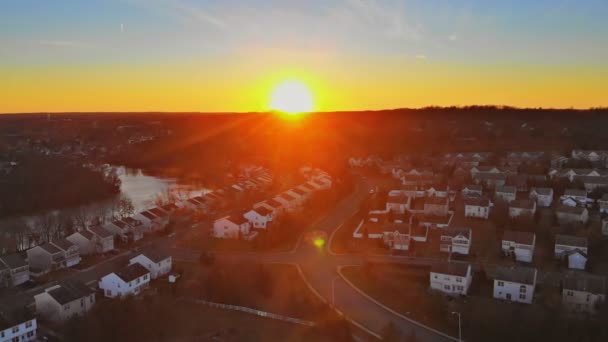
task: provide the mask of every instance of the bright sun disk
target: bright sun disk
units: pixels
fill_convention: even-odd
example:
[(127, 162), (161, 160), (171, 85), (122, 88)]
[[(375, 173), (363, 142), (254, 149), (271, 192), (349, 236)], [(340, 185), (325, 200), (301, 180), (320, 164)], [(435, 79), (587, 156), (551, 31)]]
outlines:
[(309, 112), (313, 111), (313, 97), (311, 92), (305, 84), (299, 81), (289, 80), (291, 81), (286, 81), (278, 85), (272, 90), (270, 102), (270, 108), (276, 110), (290, 114), (295, 114)]

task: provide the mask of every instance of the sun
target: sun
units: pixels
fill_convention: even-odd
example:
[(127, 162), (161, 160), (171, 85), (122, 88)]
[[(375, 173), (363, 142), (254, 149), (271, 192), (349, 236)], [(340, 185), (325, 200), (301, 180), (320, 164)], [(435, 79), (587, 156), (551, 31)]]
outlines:
[(270, 105), (271, 109), (287, 113), (293, 115), (303, 113), (312, 112), (314, 105), (313, 97), (309, 88), (302, 82), (295, 80), (288, 80), (277, 85), (271, 92)]

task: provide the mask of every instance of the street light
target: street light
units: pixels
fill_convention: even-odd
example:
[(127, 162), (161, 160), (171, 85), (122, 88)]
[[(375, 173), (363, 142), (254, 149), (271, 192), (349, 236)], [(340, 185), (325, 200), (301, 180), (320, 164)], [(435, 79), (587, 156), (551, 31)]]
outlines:
[(455, 311), (451, 313), (454, 315), (458, 315), (458, 319), (459, 333), (459, 342), (462, 342), (461, 327), (461, 313), (459, 312), (455, 312)]

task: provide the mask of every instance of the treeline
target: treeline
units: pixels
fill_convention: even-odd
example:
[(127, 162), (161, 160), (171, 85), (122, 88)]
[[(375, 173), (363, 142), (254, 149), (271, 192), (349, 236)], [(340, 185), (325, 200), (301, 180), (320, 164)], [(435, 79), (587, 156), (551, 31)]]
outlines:
[(94, 170), (68, 161), (58, 156), (48, 156), (34, 155), (25, 157), (19, 160), (19, 164), (7, 174), (0, 175), (0, 217), (6, 217), (14, 215), (24, 215), (59, 208), (74, 206), (111, 197), (119, 193), (121, 182), (117, 174), (113, 171)]

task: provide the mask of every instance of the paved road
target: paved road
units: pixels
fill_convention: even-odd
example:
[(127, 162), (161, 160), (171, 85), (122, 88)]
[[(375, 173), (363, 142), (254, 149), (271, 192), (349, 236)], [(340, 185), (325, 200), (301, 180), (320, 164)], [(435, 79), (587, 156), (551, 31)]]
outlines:
[[(409, 264), (413, 263), (427, 265), (437, 262), (446, 262), (438, 260), (413, 259), (405, 257), (382, 256), (336, 255), (330, 252), (329, 244), (322, 248), (317, 247), (307, 241), (301, 240), (293, 251), (280, 253), (215, 253), (216, 258), (224, 261), (239, 262), (283, 263), (296, 264), (302, 272), (304, 278), (316, 293), (347, 316), (376, 335), (380, 335), (384, 327), (391, 321), (405, 336), (414, 330), (420, 341), (449, 341), (454, 339), (437, 332), (418, 325), (404, 317), (393, 312), (375, 302), (349, 285), (340, 277), (338, 270), (341, 266), (362, 265), (366, 260), (376, 262), (393, 262)], [(366, 181), (360, 180), (357, 185), (357, 189), (352, 195), (338, 203), (332, 211), (315, 225), (312, 229), (324, 231), (328, 237), (359, 210), (361, 203), (368, 193), (371, 187)], [(198, 260), (200, 253), (194, 251), (180, 250), (175, 249), (171, 252), (176, 259), (180, 259), (194, 261)]]

